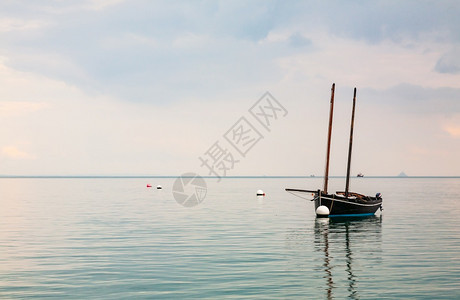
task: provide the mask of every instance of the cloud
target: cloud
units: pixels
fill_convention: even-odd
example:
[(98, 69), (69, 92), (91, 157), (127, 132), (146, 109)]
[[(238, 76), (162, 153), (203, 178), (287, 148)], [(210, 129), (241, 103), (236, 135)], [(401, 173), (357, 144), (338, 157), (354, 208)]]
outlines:
[(297, 32), (297, 33), (291, 35), (289, 38), (290, 45), (291, 45), (294, 47), (308, 47), (312, 45), (313, 44), (311, 40), (305, 37), (301, 34)]
[(7, 11), (10, 13), (16, 14), (20, 13), (47, 14), (58, 15), (74, 13), (76, 12), (93, 11), (99, 12), (103, 10), (119, 4), (125, 0), (71, 0), (67, 1), (51, 0), (44, 0), (39, 3), (29, 2), (30, 3), (17, 1), (9, 3), (4, 3), (0, 4), (3, 11)]
[(444, 130), (450, 135), (455, 138), (460, 138), (460, 127), (456, 126), (458, 127), (452, 126), (447, 126), (449, 127), (445, 127)]
[(255, 70), (262, 70), (270, 66), (270, 56), (277, 55), (267, 51), (261, 56), (254, 56), (263, 47), (253, 44), (266, 36), (272, 27), (271, 22), (274, 10), (262, 2), (245, 5), (241, 2), (223, 2), (217, 5), (204, 2), (197, 6), (185, 3), (169, 2), (160, 2), (153, 6), (151, 2), (137, 1), (129, 4), (120, 3), (107, 9), (103, 12), (85, 12), (84, 21), (80, 19), (82, 14), (72, 13), (52, 14), (39, 10), (37, 15), (55, 24), (39, 34), (26, 34), (19, 37), (12, 35), (3, 36), (9, 46), (3, 50), (8, 58), (6, 62), (10, 67), (22, 71), (39, 73), (48, 77), (66, 81), (92, 93), (110, 94), (129, 101), (150, 101), (162, 103), (180, 98), (184, 93), (189, 94), (201, 89), (205, 82), (211, 90), (231, 89), (243, 82), (258, 81), (258, 78), (247, 71), (247, 66), (251, 66)]
[[(389, 39), (394, 41), (417, 39), (434, 32), (453, 38), (460, 28), (454, 1), (437, 4), (409, 2), (403, 4), (384, 1), (359, 3), (321, 3), (298, 1), (285, 2), (273, 1), (201, 1), (192, 3), (176, 1), (77, 1), (63, 2), (49, 1), (44, 4), (3, 4), (4, 12), (21, 20), (34, 20), (48, 24), (44, 27), (27, 31), (20, 34), (4, 34), (0, 36), (6, 46), (1, 50), (8, 58), (7, 65), (18, 70), (37, 73), (72, 84), (90, 93), (108, 94), (129, 101), (150, 101), (163, 104), (191, 95), (220, 92), (227, 93), (242, 86), (271, 85), (282, 77), (278, 61), (310, 48), (316, 41), (307, 33), (320, 30), (325, 35), (340, 36), (375, 43)], [(284, 40), (272, 43), (267, 38), (274, 32), (285, 32)]]
[(385, 106), (398, 111), (410, 114), (436, 114), (451, 115), (460, 113), (460, 88), (450, 88), (446, 87), (434, 88), (425, 87), (409, 84), (400, 84), (384, 90), (363, 89), (362, 94), (362, 98), (377, 104)]
[(10, 32), (27, 31), (40, 29), (45, 27), (49, 24), (47, 22), (40, 20), (27, 20), (16, 18), (4, 18), (0, 19), (0, 33)]
[[(309, 172), (318, 174), (323, 166), (318, 158), (324, 153), (320, 147), (309, 147), (308, 140), (320, 141), (325, 138), (320, 125), (327, 107), (331, 82), (337, 82), (337, 124), (348, 124), (350, 94), (354, 85), (358, 87), (359, 110), (365, 111), (357, 116), (373, 125), (357, 135), (367, 142), (356, 150), (369, 144), (371, 156), (363, 166), (373, 166), (375, 175), (384, 168), (387, 174), (396, 174), (408, 156), (401, 152), (400, 144), (427, 143), (443, 149), (457, 149), (458, 140), (444, 133), (443, 124), (455, 135), (458, 122), (447, 123), (448, 116), (459, 113), (460, 80), (455, 52), (445, 52), (460, 41), (459, 4), (453, 1), (427, 2), (406, 1), (402, 3), (385, 1), (360, 2), (266, 1), (97, 1), (45, 1), (36, 2), (4, 1), (0, 3), (0, 100), (0, 112), (5, 123), (0, 130), (5, 145), (17, 145), (8, 152), (27, 158), (27, 151), (41, 158), (34, 160), (12, 160), (2, 168), (12, 173), (110, 174), (149, 173), (176, 174), (198, 165), (197, 158), (240, 117), (240, 109), (246, 110), (245, 99), (251, 103), (267, 90), (290, 108), (289, 116), (278, 134), (274, 132), (265, 140), (267, 146), (260, 148), (257, 160), (246, 159), (237, 173), (252, 174), (264, 165), (275, 173), (305, 172), (305, 167), (318, 166)], [(335, 126), (338, 143), (343, 135), (345, 146), (348, 126)], [(377, 165), (375, 157), (388, 157), (387, 163)], [(31, 141), (25, 152), (18, 140)], [(296, 131), (307, 137), (300, 146)], [(286, 157), (282, 161), (267, 165), (275, 157)], [(445, 140), (445, 144), (438, 143), (437, 134)], [(393, 157), (400, 157), (398, 163), (391, 162)], [(416, 125), (408, 129), (407, 123)]]
[(17, 148), (16, 146), (5, 146), (1, 148), (1, 153), (5, 156), (9, 158), (16, 159), (21, 159), (19, 160), (27, 159), (25, 160), (31, 159), (35, 159), (35, 156)]
[(15, 116), (29, 113), (30, 112), (34, 112), (44, 108), (48, 106), (48, 104), (40, 102), (33, 102), (23, 101), (19, 102), (9, 101), (3, 101), (1, 102), (0, 103), (0, 115), (5, 117), (6, 116)]
[(459, 74), (460, 72), (460, 47), (457, 47), (441, 56), (437, 62), (435, 66), (435, 70), (438, 72), (442, 73)]
[(432, 2), (428, 1), (422, 2), (413, 0), (401, 2), (380, 0), (382, 1), (336, 1), (332, 2), (328, 1), (319, 2), (301, 1), (289, 2), (290, 12), (291, 17), (288, 22), (294, 22), (300, 27), (326, 28), (329, 32), (338, 36), (364, 40), (371, 43), (378, 43), (387, 39), (398, 42), (405, 43), (409, 40), (420, 40), (428, 37), (448, 41), (460, 41), (460, 22), (458, 15), (460, 4), (454, 0)]

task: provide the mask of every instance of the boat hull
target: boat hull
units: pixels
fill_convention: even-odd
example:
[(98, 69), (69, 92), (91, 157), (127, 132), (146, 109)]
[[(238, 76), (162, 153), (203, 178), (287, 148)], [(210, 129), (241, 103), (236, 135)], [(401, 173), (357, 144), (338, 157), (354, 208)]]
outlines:
[(367, 197), (363, 199), (348, 198), (329, 194), (325, 195), (323, 194), (320, 196), (317, 194), (314, 200), (315, 202), (315, 211), (320, 205), (326, 206), (329, 210), (329, 217), (334, 217), (338, 216), (342, 217), (347, 216), (365, 216), (374, 215), (379, 208), (381, 208), (382, 200), (374, 197)]

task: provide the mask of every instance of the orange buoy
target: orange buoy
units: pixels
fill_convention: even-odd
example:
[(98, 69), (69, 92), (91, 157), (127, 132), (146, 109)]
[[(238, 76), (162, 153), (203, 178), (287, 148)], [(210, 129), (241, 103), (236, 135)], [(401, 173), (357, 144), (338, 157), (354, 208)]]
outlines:
[(149, 184), (148, 183), (146, 187), (148, 188), (153, 187)]

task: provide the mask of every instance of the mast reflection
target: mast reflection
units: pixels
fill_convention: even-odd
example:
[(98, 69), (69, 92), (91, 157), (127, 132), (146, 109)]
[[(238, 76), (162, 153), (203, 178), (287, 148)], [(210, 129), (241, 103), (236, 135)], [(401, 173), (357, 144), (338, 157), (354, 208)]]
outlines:
[(324, 219), (316, 219), (315, 226), (315, 244), (319, 244), (319, 247), (323, 248), (324, 254), (324, 261), (323, 266), (325, 274), (323, 278), (326, 278), (327, 288), (327, 299), (332, 299), (332, 292), (334, 285), (332, 274), (331, 259), (329, 251), (329, 223), (330, 219), (328, 217)]
[[(344, 278), (343, 270), (339, 262), (344, 258), (345, 260), (344, 270), (345, 268), (348, 298), (353, 299), (359, 299), (357, 284), (359, 281), (359, 270), (354, 270), (354, 260), (367, 259), (366, 255), (360, 255), (364, 249), (366, 252), (381, 251), (381, 231), (382, 217), (373, 216), (365, 218), (358, 218), (354, 219), (346, 218), (338, 218), (316, 219), (314, 225), (315, 239), (314, 241), (316, 250), (324, 252), (322, 267), (324, 271), (324, 277), (326, 281), (326, 295), (327, 299), (334, 299), (334, 292), (340, 284), (340, 280)], [(378, 259), (379, 254), (370, 259)]]

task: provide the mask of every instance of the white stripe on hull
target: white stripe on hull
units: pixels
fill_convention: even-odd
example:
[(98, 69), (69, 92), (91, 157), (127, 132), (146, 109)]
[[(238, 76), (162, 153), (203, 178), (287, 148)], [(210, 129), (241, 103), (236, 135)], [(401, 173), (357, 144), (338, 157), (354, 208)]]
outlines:
[[(332, 201), (337, 201), (349, 204), (357, 205), (362, 206), (369, 206), (367, 207), (377, 206), (382, 204), (382, 202), (371, 204), (366, 204), (353, 202), (339, 199), (329, 198), (331, 197), (322, 196), (321, 199), (326, 199)], [(318, 197), (314, 199), (318, 201), (319, 201), (319, 197)]]

